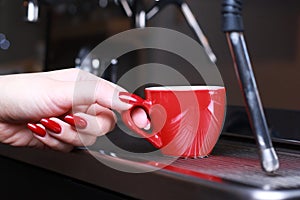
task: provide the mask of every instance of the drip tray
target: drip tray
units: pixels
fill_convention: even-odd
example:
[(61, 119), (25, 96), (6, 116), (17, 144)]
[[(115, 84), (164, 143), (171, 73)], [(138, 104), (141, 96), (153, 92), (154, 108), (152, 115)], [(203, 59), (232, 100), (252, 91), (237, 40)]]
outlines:
[(280, 166), (279, 170), (271, 174), (263, 171), (261, 167), (256, 146), (252, 140), (240, 141), (225, 137), (228, 139), (221, 138), (210, 156), (206, 158), (198, 158), (194, 159), (190, 158), (186, 159), (182, 158), (176, 159), (164, 156), (158, 152), (154, 157), (152, 153), (151, 157), (147, 153), (143, 154), (136, 154), (108, 153), (100, 149), (101, 154), (108, 154), (127, 160), (136, 161), (137, 163), (156, 166), (165, 166), (164, 169), (174, 171), (175, 173), (179, 173), (183, 172), (188, 175), (202, 177), (209, 177), (213, 180), (222, 180), (222, 182), (226, 182), (238, 185), (242, 185), (265, 190), (299, 189), (300, 189), (300, 151), (289, 149), (279, 147), (275, 148), (279, 158)]
[(258, 154), (255, 145), (229, 141), (227, 140), (220, 140), (216, 147), (209, 158), (197, 159), (180, 159), (173, 163), (174, 166), (185, 169), (215, 176), (220, 177), (220, 178), (238, 183), (260, 188), (267, 190), (274, 189), (274, 190), (285, 189), (293, 189), (300, 188), (300, 154), (292, 151), (278, 148), (277, 152), (280, 162), (280, 166), (279, 170), (272, 174), (268, 174), (261, 169)]
[[(103, 143), (95, 146), (90, 152), (83, 149), (79, 149), (67, 154), (50, 150), (43, 150), (21, 147), (16, 147), (0, 144), (0, 155), (14, 159), (38, 167), (43, 168), (48, 172), (58, 173), (65, 176), (73, 181), (80, 181), (97, 187), (106, 189), (138, 199), (193, 199), (198, 198), (211, 200), (216, 199), (279, 199), (283, 200), (292, 199), (300, 199), (300, 156), (299, 145), (275, 143), (276, 150), (279, 157), (280, 169), (273, 174), (268, 174), (262, 170), (260, 164), (255, 143), (251, 140), (245, 139), (235, 139), (222, 135), (212, 153), (208, 158), (186, 159), (176, 159), (164, 156), (158, 151), (150, 156), (146, 153), (137, 152), (129, 154), (115, 149), (104, 148), (100, 149), (99, 147), (103, 147)], [(139, 169), (145, 170), (149, 170), (149, 173), (137, 173)], [(136, 171), (133, 173), (129, 173), (125, 170), (132, 170)]]

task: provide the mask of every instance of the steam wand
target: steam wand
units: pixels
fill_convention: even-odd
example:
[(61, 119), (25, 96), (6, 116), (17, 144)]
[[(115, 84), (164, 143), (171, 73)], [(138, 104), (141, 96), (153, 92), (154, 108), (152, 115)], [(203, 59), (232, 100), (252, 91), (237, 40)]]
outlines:
[(279, 167), (279, 163), (277, 155), (273, 147), (268, 128), (262, 105), (256, 83), (254, 74), (252, 68), (245, 41), (243, 34), (244, 29), (243, 24), (241, 13), (242, 9), (242, 0), (224, 0), (223, 3), (222, 13), (223, 19), (223, 25), (222, 29), (226, 34), (227, 39), (233, 60), (235, 69), (245, 100), (249, 119), (256, 139), (261, 161), (261, 165), (264, 171), (268, 172), (272, 172), (276, 171)]

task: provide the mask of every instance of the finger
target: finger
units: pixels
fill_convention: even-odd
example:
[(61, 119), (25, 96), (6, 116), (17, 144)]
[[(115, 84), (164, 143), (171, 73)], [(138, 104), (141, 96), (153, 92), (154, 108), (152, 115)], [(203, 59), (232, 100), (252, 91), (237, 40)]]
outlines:
[(68, 113), (65, 114), (77, 113), (80, 112), (87, 113), (88, 110), (91, 105), (73, 105), (72, 108), (72, 112)]
[(108, 112), (106, 111), (113, 112), (107, 108), (104, 107), (96, 103), (95, 103), (91, 105), (85, 105), (73, 106), (72, 111), (74, 113), (84, 113), (92, 115), (97, 115), (103, 112)]
[[(95, 137), (101, 136), (113, 130), (115, 126), (116, 120), (116, 118), (113, 112), (109, 110), (102, 112), (95, 116), (96, 115), (91, 115), (83, 113), (76, 113), (75, 115), (71, 116), (69, 115), (65, 117), (65, 121), (68, 121), (69, 124), (77, 127), (77, 131), (78, 131), (80, 135), (86, 135), (97, 136)], [(83, 126), (79, 124), (83, 124), (82, 121), (87, 121), (86, 126)]]
[(150, 121), (148, 119), (146, 112), (141, 108), (137, 108), (132, 111), (132, 118), (135, 124), (140, 128), (145, 128), (147, 129), (150, 125)]
[(125, 91), (124, 89), (112, 83), (83, 71), (79, 71), (77, 80), (73, 82), (61, 82), (57, 87), (56, 93), (61, 95), (63, 94), (62, 98), (64, 98), (64, 102), (71, 102), (75, 105), (90, 105), (96, 103), (104, 107), (113, 109), (118, 111), (130, 109), (131, 105), (124, 102), (120, 101), (119, 96), (119, 91)]
[(41, 124), (31, 124), (27, 127), (30, 127), (30, 131), (31, 129), (34, 134), (32, 135), (38, 140), (44, 144), (52, 149), (61, 151), (66, 152), (68, 152), (72, 150), (73, 149), (73, 145), (67, 144), (53, 137), (49, 134), (47, 134), (47, 131), (45, 127)]
[(117, 119), (114, 112), (108, 108), (102, 106), (98, 104), (94, 104), (90, 105), (86, 111), (87, 112), (81, 112), (84, 113), (95, 116), (100, 115), (104, 115), (102, 114), (108, 115), (114, 118), (116, 120), (114, 120), (116, 123)]
[[(39, 141), (35, 138), (33, 136), (32, 131), (29, 130), (25, 128), (23, 124), (14, 124), (12, 127), (11, 123), (5, 132), (5, 134), (0, 134), (0, 141), (3, 143), (9, 144), (13, 146), (25, 146), (41, 148), (41, 147), (45, 145)], [(6, 129), (1, 129), (4, 130)]]
[(65, 143), (70, 144), (74, 146), (89, 146), (93, 144), (96, 140), (96, 136), (93, 135), (83, 134), (79, 132), (71, 125), (57, 118), (52, 118), (46, 119), (42, 119), (41, 122), (44, 126), (49, 134), (56, 139)]
[[(93, 104), (87, 108), (83, 106), (79, 107), (82, 109), (77, 109), (75, 110), (80, 110), (86, 113), (87, 114), (95, 116), (100, 115), (109, 115), (108, 117), (113, 117), (115, 122), (117, 121), (117, 119), (114, 113), (110, 110), (101, 106), (98, 104)], [(140, 128), (149, 129), (150, 127), (150, 122), (146, 113), (142, 108), (137, 108), (132, 111), (132, 116), (133, 120), (138, 127)]]

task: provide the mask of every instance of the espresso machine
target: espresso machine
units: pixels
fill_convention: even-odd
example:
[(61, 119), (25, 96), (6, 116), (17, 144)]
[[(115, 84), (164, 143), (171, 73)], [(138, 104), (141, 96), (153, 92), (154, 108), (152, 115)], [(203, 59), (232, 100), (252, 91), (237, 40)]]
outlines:
[[(247, 25), (244, 26), (243, 16), (244, 0), (224, 0), (219, 2), (220, 8), (219, 14), (222, 19), (222, 30), (225, 34), (224, 40), (227, 40), (232, 62), (244, 101), (244, 107), (228, 106), (223, 131), (215, 148), (209, 158), (197, 159), (179, 159), (168, 165), (164, 165), (164, 158), (147, 158), (136, 156), (122, 155), (103, 148), (99, 149), (101, 141), (88, 152), (84, 149), (77, 149), (68, 155), (57, 152), (31, 149), (0, 146), (1, 155), (35, 166), (47, 171), (62, 175), (63, 180), (67, 179), (78, 187), (83, 188), (91, 187), (82, 191), (92, 193), (99, 196), (103, 195), (113, 199), (127, 198), (150, 199), (166, 198), (171, 199), (193, 199), (197, 198), (210, 199), (300, 199), (300, 163), (299, 144), (300, 138), (296, 136), (289, 136), (284, 126), (289, 126), (288, 131), (294, 133), (298, 131), (297, 126), (299, 115), (298, 111), (284, 111), (272, 109), (264, 109), (253, 70), (252, 61), (247, 48)], [(46, 6), (48, 10), (47, 20), (51, 20), (51, 9), (61, 6), (63, 11), (85, 10), (89, 11), (98, 8), (105, 9), (112, 4), (120, 9), (125, 17), (130, 20), (130, 28), (144, 28), (161, 13), (170, 6), (174, 6), (178, 9), (195, 38), (203, 48), (212, 63), (218, 63), (222, 58), (217, 57), (213, 51), (214, 47), (205, 35), (205, 27), (201, 26), (197, 19), (195, 12), (189, 5), (189, 1), (179, 0), (164, 0), (148, 1), (138, 0), (90, 1), (54, 0), (25, 0), (24, 4), (26, 11), (26, 21), (36, 23), (39, 19), (40, 14)], [(85, 70), (98, 75), (98, 65), (93, 65), (93, 58), (86, 64), (82, 63), (93, 47), (87, 46), (82, 46), (74, 58), (74, 67), (81, 67)], [(122, 136), (122, 130), (116, 129), (110, 138), (117, 144), (120, 137), (124, 140), (121, 146), (128, 143), (130, 150), (141, 151), (134, 146), (145, 148), (147, 152), (152, 150), (145, 141), (139, 144), (139, 139), (125, 141), (129, 138)], [(111, 61), (110, 69), (104, 74), (104, 78), (116, 83), (122, 62), (117, 58)], [(109, 167), (106, 165), (121, 166), (127, 169), (152, 169), (156, 167), (161, 169), (144, 173), (133, 173), (123, 172)], [(51, 44), (46, 44), (45, 71), (52, 70), (47, 53), (51, 52)], [(294, 119), (281, 126), (282, 117)], [(46, 34), (46, 43), (52, 39)], [(104, 163), (99, 163), (96, 159), (101, 159)], [(47, 26), (48, 32), (52, 26)]]

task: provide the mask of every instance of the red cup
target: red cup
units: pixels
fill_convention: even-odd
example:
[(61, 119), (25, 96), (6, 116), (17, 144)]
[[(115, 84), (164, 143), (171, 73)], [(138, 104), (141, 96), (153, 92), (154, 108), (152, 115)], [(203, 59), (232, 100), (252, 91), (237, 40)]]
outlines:
[[(180, 157), (201, 157), (206, 156), (211, 152), (217, 141), (221, 132), (225, 116), (226, 96), (225, 88), (220, 86), (164, 86), (162, 87), (150, 87), (145, 89), (145, 99), (133, 94), (121, 92), (119, 96), (122, 101), (132, 104), (132, 108), (122, 113), (122, 119), (126, 126), (149, 141), (165, 155)], [(151, 124), (151, 130), (146, 130), (138, 128), (133, 121), (132, 117), (132, 113), (136, 108), (140, 108), (144, 109), (148, 116)]]

